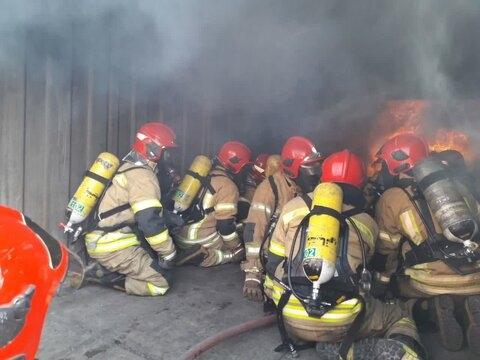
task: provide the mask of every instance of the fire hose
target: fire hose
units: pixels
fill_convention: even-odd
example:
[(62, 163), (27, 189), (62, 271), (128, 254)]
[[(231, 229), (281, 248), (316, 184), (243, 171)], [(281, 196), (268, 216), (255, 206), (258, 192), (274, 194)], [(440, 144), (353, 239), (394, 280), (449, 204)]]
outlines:
[(192, 360), (196, 359), (203, 353), (225, 340), (230, 338), (241, 334), (247, 332), (263, 327), (273, 324), (276, 320), (276, 315), (273, 314), (260, 317), (229, 328), (225, 330), (219, 332), (204, 340), (197, 344), (181, 357), (181, 360)]

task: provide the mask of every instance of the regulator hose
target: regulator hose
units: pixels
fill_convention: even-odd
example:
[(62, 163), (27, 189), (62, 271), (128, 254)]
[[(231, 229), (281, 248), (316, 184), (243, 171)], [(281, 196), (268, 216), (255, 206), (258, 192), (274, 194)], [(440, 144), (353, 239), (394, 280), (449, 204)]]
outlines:
[(229, 328), (225, 330), (221, 331), (217, 333), (197, 344), (181, 357), (181, 360), (193, 360), (198, 358), (198, 356), (227, 339), (241, 334), (250, 331), (273, 324), (276, 320), (276, 316), (277, 315), (273, 314), (260, 317)]

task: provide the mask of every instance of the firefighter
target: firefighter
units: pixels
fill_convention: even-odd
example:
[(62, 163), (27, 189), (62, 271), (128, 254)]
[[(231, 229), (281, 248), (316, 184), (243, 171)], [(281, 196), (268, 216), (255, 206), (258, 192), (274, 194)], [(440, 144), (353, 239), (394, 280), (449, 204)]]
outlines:
[(244, 181), (243, 180), (239, 187), (240, 194), (238, 203), (237, 222), (242, 222), (247, 218), (248, 212), (255, 190), (260, 183), (265, 179), (265, 172), (269, 155), (264, 153), (257, 156), (251, 168)]
[(156, 174), (158, 163), (171, 161), (172, 151), (177, 146), (174, 132), (164, 124), (156, 121), (142, 125), (136, 134), (132, 149), (123, 161), (99, 204), (97, 229), (85, 234), (85, 241), (88, 254), (107, 270), (124, 275), (123, 279), (113, 278), (116, 283), (112, 285), (124, 288), (127, 293), (144, 296), (156, 296), (165, 294), (169, 287), (166, 277), (167, 270), (173, 266), (176, 250), (167, 228), (161, 201), (160, 187)]
[(214, 166), (204, 181), (204, 186), (197, 198), (197, 203), (190, 208), (198, 209), (198, 213), (192, 212), (187, 217), (187, 224), (174, 233), (175, 242), (182, 251), (178, 258), (177, 265), (192, 264), (204, 267), (209, 267), (221, 264), (240, 261), (244, 256), (244, 249), (239, 239), (237, 232), (236, 216), (239, 197), (239, 191), (235, 181), (237, 177), (242, 175), (242, 170), (251, 163), (251, 150), (244, 144), (237, 141), (227, 141), (220, 149), (214, 161)]
[(472, 351), (480, 355), (480, 257), (477, 248), (475, 228), (478, 228), (478, 205), (472, 193), (461, 179), (457, 181), (455, 173), (442, 165), (449, 165), (436, 157), (429, 157), (427, 146), (422, 139), (410, 134), (403, 134), (395, 137), (386, 142), (376, 155), (381, 164), (377, 180), (387, 189), (380, 198), (376, 207), (376, 217), (380, 232), (377, 248), (378, 255), (383, 257), (384, 270), (375, 274), (375, 280), (383, 289), (390, 285), (403, 297), (414, 299), (429, 299), (418, 302), (419, 308), (427, 307), (438, 327), (442, 343), (447, 350), (456, 351), (462, 347), (464, 337), (461, 325), (457, 320), (455, 310), (464, 315), (467, 341)]
[(66, 248), (52, 237), (36, 224), (18, 211), (4, 206), (0, 206), (0, 320), (0, 359), (18, 359), (33, 360), (37, 351), (45, 318), (49, 305), (66, 273), (68, 265), (68, 254)]
[[(361, 190), (365, 180), (364, 166), (360, 158), (346, 149), (328, 156), (322, 164), (321, 184), (316, 187), (314, 192), (294, 198), (283, 207), (269, 246), (265, 287), (266, 294), (276, 305), (283, 345), (293, 353), (297, 350), (292, 338), (303, 341), (302, 347), (315, 344), (322, 359), (354, 359), (417, 359), (423, 351), (414, 322), (410, 318), (406, 307), (398, 302), (384, 303), (368, 295), (370, 279), (366, 264), (373, 254), (378, 233), (377, 225), (371, 217), (364, 212), (365, 201)], [(316, 234), (310, 232), (317, 228)]]
[[(301, 186), (306, 187), (304, 191), (312, 191), (317, 182), (320, 175), (320, 164), (322, 157), (315, 147), (312, 141), (304, 137), (295, 136), (288, 139), (282, 148), (280, 160), (281, 171), (277, 171), (268, 177), (260, 184), (255, 192), (246, 222), (244, 233), (244, 238), (246, 250), (246, 261), (242, 263), (242, 269), (246, 273), (243, 292), (245, 297), (250, 300), (259, 302), (263, 300), (262, 284), (263, 280), (263, 270), (261, 255), (268, 246), (268, 239), (272, 233), (281, 210), (283, 206), (301, 192)], [(272, 163), (278, 162), (278, 158), (271, 158)], [(314, 182), (309, 181), (313, 174)]]

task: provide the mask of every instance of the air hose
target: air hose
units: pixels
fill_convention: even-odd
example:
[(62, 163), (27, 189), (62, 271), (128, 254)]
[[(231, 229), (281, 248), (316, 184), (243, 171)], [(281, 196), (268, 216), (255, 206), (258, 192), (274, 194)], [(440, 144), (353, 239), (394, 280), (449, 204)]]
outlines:
[(247, 332), (263, 327), (268, 326), (272, 324), (276, 321), (276, 316), (277, 315), (273, 314), (260, 317), (229, 328), (225, 330), (221, 331), (206, 339), (197, 344), (181, 357), (181, 360), (190, 360), (197, 359), (199, 355), (200, 355), (225, 340), (230, 338), (241, 334)]

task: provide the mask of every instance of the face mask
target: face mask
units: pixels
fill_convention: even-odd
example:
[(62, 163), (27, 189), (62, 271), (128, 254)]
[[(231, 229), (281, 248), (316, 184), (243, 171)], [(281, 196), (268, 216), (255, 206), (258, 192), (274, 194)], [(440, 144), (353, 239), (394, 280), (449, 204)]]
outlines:
[(382, 164), (381, 168), (377, 174), (376, 178), (374, 181), (380, 192), (383, 192), (388, 189), (395, 186), (396, 181), (398, 180), (398, 176), (395, 176), (391, 175), (384, 161)]
[(299, 175), (297, 181), (297, 183), (304, 192), (307, 193), (312, 192), (319, 183), (321, 174), (321, 167), (320, 163), (316, 163), (306, 166), (300, 166)]

